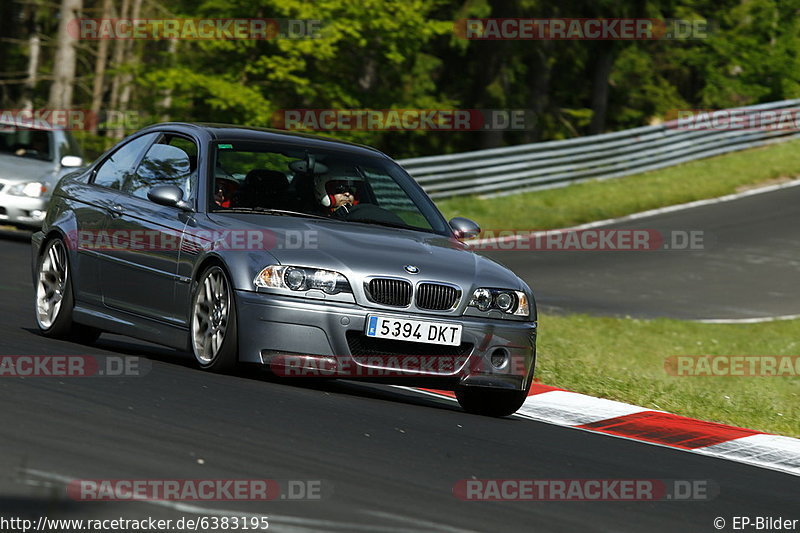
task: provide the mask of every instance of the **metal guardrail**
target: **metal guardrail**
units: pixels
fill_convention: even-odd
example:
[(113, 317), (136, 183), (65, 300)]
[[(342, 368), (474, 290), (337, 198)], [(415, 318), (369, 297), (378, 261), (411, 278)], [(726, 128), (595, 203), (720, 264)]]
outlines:
[[(565, 186), (587, 180), (620, 177), (671, 166), (690, 161), (800, 137), (800, 128), (750, 130), (746, 129), (679, 129), (677, 119), (657, 126), (647, 126), (616, 132), (556, 141), (551, 141), (453, 154), (406, 159), (398, 161), (434, 199), (476, 194), (486, 198)], [(745, 118), (759, 111), (787, 109), (797, 112), (800, 98), (734, 109)], [(760, 126), (769, 126), (770, 120), (760, 120)], [(775, 122), (780, 121), (780, 113), (776, 113)]]

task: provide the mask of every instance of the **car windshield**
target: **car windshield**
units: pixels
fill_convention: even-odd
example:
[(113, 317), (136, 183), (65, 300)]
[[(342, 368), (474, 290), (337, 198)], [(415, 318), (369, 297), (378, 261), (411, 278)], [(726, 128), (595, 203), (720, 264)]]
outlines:
[(222, 142), (215, 143), (213, 187), (210, 204), (210, 212), (251, 212), (277, 215), (323, 217), (343, 221), (417, 230), (449, 235), (447, 224), (431, 202), (398, 165), (387, 159), (337, 151), (250, 142)]
[(0, 153), (5, 154), (10, 154), (22, 157), (49, 161), (53, 160), (51, 145), (51, 139), (52, 133), (48, 131), (39, 130), (28, 128), (5, 125), (0, 124)]

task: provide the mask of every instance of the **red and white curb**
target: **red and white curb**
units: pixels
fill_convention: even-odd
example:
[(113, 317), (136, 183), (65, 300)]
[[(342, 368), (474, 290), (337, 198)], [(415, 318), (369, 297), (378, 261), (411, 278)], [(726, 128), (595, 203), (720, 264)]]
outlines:
[[(567, 427), (688, 451), (709, 456), (726, 459), (800, 476), (800, 439), (770, 434), (748, 429), (694, 419), (660, 411), (572, 392), (550, 386), (534, 383), (527, 399), (515, 416)], [(453, 392), (425, 389), (415, 390), (441, 398), (455, 399)]]

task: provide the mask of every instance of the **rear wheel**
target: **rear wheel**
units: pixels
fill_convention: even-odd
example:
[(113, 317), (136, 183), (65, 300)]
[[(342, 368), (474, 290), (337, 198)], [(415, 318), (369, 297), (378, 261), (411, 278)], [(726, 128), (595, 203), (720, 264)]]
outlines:
[(84, 343), (94, 342), (100, 335), (100, 330), (73, 322), (73, 315), (74, 299), (71, 281), (71, 273), (66, 248), (62, 240), (57, 238), (47, 242), (38, 263), (36, 291), (35, 310), (37, 325), (44, 336), (55, 338), (63, 338)]
[(470, 413), (488, 416), (501, 417), (513, 414), (522, 406), (527, 397), (528, 391), (494, 389), (483, 387), (467, 387), (461, 386), (455, 392), (457, 400), (464, 410)]
[(218, 372), (232, 371), (238, 363), (238, 349), (236, 309), (230, 282), (226, 273), (220, 266), (213, 265), (203, 272), (195, 288), (192, 307), (191, 346), (198, 366), (203, 369)]

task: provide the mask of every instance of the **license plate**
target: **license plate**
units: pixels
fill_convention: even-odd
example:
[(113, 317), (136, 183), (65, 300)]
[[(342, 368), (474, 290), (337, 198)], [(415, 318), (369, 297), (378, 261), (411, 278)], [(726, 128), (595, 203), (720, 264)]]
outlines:
[(366, 332), (367, 337), (381, 338), (433, 344), (457, 346), (461, 344), (462, 325), (458, 324), (439, 322), (432, 322), (371, 315), (367, 319)]

